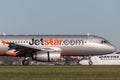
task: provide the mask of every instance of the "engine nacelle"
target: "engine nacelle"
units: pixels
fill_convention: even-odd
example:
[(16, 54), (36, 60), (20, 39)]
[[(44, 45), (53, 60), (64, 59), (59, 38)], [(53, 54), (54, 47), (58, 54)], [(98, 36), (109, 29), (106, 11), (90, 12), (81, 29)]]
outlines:
[(52, 61), (56, 61), (60, 59), (61, 55), (59, 52), (51, 52), (47, 51), (49, 52), (43, 52), (39, 51), (33, 54), (33, 58), (34, 60), (43, 61), (49, 61), (47, 62)]

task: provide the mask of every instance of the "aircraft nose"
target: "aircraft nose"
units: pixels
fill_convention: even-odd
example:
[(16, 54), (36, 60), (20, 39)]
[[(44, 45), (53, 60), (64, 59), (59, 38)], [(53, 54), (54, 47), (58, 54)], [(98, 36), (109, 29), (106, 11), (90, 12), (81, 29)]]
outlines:
[(112, 45), (111, 45), (109, 49), (111, 53), (115, 52), (117, 50), (116, 46)]

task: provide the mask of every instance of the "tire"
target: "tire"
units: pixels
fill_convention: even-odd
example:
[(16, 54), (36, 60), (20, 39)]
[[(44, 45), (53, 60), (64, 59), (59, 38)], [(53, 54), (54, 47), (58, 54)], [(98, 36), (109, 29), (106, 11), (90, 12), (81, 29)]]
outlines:
[(22, 63), (24, 65), (29, 65), (29, 61), (27, 60), (23, 60)]
[(93, 65), (93, 62), (91, 61), (89, 61), (89, 65)]

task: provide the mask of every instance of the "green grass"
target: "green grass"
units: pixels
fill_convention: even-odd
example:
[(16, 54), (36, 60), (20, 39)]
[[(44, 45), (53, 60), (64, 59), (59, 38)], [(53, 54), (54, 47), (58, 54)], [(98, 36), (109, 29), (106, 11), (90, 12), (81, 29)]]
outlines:
[(0, 66), (0, 80), (120, 80), (120, 66)]

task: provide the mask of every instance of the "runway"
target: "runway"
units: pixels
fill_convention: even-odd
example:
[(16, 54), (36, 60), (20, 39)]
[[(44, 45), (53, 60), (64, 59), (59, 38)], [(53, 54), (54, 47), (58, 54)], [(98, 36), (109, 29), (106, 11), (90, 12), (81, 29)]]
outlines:
[(119, 80), (120, 78), (120, 66), (0, 66), (0, 79), (3, 80), (99, 80), (97, 79), (102, 80)]

